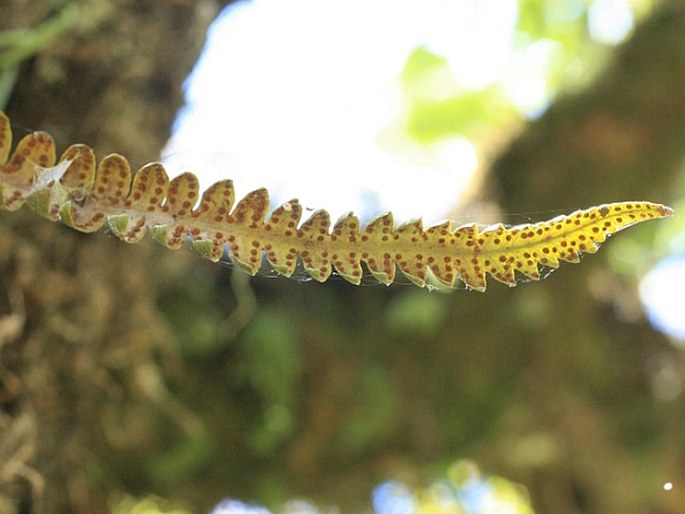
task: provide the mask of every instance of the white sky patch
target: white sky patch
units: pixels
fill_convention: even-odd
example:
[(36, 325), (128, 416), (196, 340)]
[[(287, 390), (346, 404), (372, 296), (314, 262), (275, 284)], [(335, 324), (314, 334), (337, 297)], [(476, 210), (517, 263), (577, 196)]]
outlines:
[(520, 49), (513, 53), (503, 83), (504, 89), (511, 102), (528, 118), (536, 118), (544, 112), (549, 104), (552, 94), (550, 90), (548, 77), (550, 68), (554, 59), (559, 57), (562, 50), (558, 43), (549, 39), (541, 39), (531, 44), (522, 44)]
[(187, 86), (188, 106), (177, 124), (177, 130), (163, 155), (172, 176), (188, 169), (199, 175), (203, 189), (218, 179), (233, 178), (239, 197), (258, 187), (268, 187), (275, 204), (297, 197), (306, 208), (327, 208), (334, 218), (351, 209), (366, 219), (377, 213), (392, 210), (398, 222), (423, 215), (427, 222), (437, 221), (456, 205), (478, 163), (477, 151), (469, 141), (462, 139), (408, 149), (405, 141), (379, 146), (380, 131), (397, 121), (404, 107), (398, 78), (410, 52), (421, 44), (448, 57), (455, 75), (465, 82), (462, 87), (479, 87), (497, 79), (503, 72), (517, 15), (515, 0), (450, 1), (432, 0), (352, 0), (343, 3), (324, 0), (257, 0), (234, 5), (214, 24), (204, 53)]
[[(179, 118), (176, 131), (162, 157), (172, 175), (188, 170), (198, 174), (203, 188), (220, 179), (233, 178), (239, 197), (259, 187), (268, 187), (274, 204), (298, 197), (306, 208), (327, 208), (334, 217), (352, 209), (365, 219), (380, 212), (393, 211), (399, 222), (422, 215), (426, 222), (438, 221), (457, 205), (480, 161), (476, 147), (465, 139), (422, 146), (388, 129), (399, 122), (406, 108), (398, 77), (411, 51), (421, 45), (446, 58), (453, 78), (466, 92), (499, 82), (512, 103), (526, 116), (533, 119), (545, 111), (553, 95), (548, 80), (549, 69), (560, 57), (560, 44), (547, 39), (513, 45), (518, 14), (517, 0), (352, 0), (342, 3), (329, 0), (257, 0), (239, 2), (228, 8), (212, 26), (204, 53), (187, 85), (188, 105)], [(629, 0), (594, 0), (588, 7), (589, 30), (596, 40), (612, 45), (625, 39), (633, 28), (634, 18)], [(583, 0), (567, 0), (549, 7), (544, 16), (567, 21), (576, 19), (583, 10)]]
[(588, 7), (588, 22), (590, 34), (594, 40), (600, 43), (611, 45), (618, 44), (628, 37), (634, 26), (634, 16), (630, 5), (629, 0), (596, 0)]
[(373, 500), (374, 514), (414, 514), (418, 509), (418, 502), (411, 490), (404, 483), (393, 481), (389, 481), (378, 485), (374, 489), (372, 494)]
[(668, 335), (685, 346), (685, 316), (683, 316), (683, 307), (685, 303), (685, 253), (664, 259), (645, 276), (640, 283), (639, 290), (640, 297), (648, 316), (654, 327)]
[(219, 503), (214, 509), (211, 514), (272, 514), (269, 510), (258, 505), (254, 505), (246, 504), (240, 501), (232, 499), (226, 499)]
[[(439, 10), (430, 21), (432, 34), (426, 38), (429, 50), (446, 57), (456, 80), (461, 86), (472, 89), (480, 89), (499, 80), (510, 58), (510, 43), (515, 30), (515, 26), (518, 16), (518, 4), (516, 0), (481, 0), (479, 1), (446, 1), (440, 2)], [(423, 7), (416, 5), (417, 10)]]

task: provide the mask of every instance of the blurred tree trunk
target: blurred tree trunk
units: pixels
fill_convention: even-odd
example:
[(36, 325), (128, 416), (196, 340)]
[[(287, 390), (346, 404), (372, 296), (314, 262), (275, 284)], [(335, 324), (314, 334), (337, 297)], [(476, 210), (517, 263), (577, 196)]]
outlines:
[(9, 0), (0, 28), (33, 28), (55, 16), (65, 15), (71, 20), (70, 30), (23, 64), (18, 82), (6, 110), (11, 119), (21, 119), (24, 126), (37, 127), (52, 133), (61, 147), (76, 141), (88, 141), (98, 155), (124, 149), (134, 165), (144, 164), (154, 157), (170, 135), (170, 127), (183, 100), (181, 86), (197, 58), (204, 42), (206, 29), (226, 1), (216, 0), (189, 1), (181, 0), (120, 0), (109, 2), (93, 0), (63, 1), (43, 0), (37, 1)]
[[(2, 242), (0, 253), (0, 313), (14, 314), (24, 321), (22, 329), (2, 338), (2, 426), (0, 433), (0, 512), (92, 512), (107, 512), (111, 487), (118, 481), (115, 464), (93, 457), (102, 447), (139, 448), (149, 434), (149, 411), (161, 410), (149, 388), (158, 370), (152, 353), (162, 353), (168, 363), (172, 337), (156, 306), (158, 284), (154, 284), (159, 249), (150, 245), (134, 249), (112, 245), (106, 236), (90, 241), (57, 225), (48, 227), (25, 209), (1, 218)], [(182, 105), (182, 84), (199, 56), (209, 24), (228, 0), (28, 0), (3, 0), (0, 4), (0, 29), (32, 29), (61, 16), (68, 30), (23, 63), (6, 111), (15, 125), (15, 136), (22, 137), (22, 130), (43, 129), (55, 137), (59, 152), (71, 143), (86, 142), (101, 156), (116, 151), (124, 152), (134, 167), (155, 159), (168, 136), (178, 108)], [(137, 430), (125, 430), (126, 420), (139, 411)], [(135, 483), (137, 470), (129, 470), (130, 479)]]

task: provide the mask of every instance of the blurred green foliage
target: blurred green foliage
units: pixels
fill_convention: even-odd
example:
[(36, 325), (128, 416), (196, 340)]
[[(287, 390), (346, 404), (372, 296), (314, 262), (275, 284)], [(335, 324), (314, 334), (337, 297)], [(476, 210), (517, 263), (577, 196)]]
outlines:
[(241, 357), (239, 365), (235, 368), (235, 379), (249, 386), (259, 395), (261, 402), (261, 420), (254, 429), (249, 440), (251, 447), (259, 454), (269, 454), (283, 442), (293, 428), (293, 411), (303, 365), (301, 351), (292, 322), (281, 311), (266, 309), (257, 312), (255, 317), (242, 334), (238, 351)]
[(511, 121), (516, 111), (498, 87), (491, 86), (475, 91), (466, 91), (458, 85), (452, 77), (447, 59), (437, 55), (425, 48), (418, 48), (409, 56), (401, 76), (404, 93), (409, 101), (409, 110), (406, 128), (410, 136), (419, 142), (426, 144), (448, 137), (458, 135), (473, 138), (483, 138), (488, 129)]
[[(610, 55), (611, 47), (597, 42), (591, 36), (588, 26), (589, 10), (599, 0), (518, 0), (518, 20), (510, 43), (508, 68), (500, 70), (498, 77), (484, 87), (474, 90), (461, 84), (455, 79), (450, 60), (424, 47), (416, 48), (408, 58), (401, 76), (401, 85), (407, 104), (405, 116), (400, 122), (410, 137), (422, 144), (429, 144), (447, 138), (462, 136), (477, 144), (484, 143), (515, 126), (522, 114), (537, 117), (559, 94), (575, 92), (588, 85), (605, 64)], [(544, 92), (531, 113), (525, 113), (531, 106), (519, 105), (509, 92), (514, 88), (539, 88), (543, 84)], [(653, 8), (653, 2), (646, 0), (634, 0), (630, 6), (635, 20), (641, 19)], [(474, 52), (478, 49), (463, 48), (462, 52)]]
[(8, 30), (0, 30), (0, 109), (4, 109), (18, 77), (18, 67), (21, 62), (37, 54), (43, 49), (75, 27), (79, 19), (79, 9), (72, 3), (66, 3), (56, 15), (36, 27)]

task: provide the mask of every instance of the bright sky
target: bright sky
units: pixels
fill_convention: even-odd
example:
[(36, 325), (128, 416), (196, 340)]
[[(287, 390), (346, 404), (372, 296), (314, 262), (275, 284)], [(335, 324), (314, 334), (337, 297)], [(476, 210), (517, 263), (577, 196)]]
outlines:
[(649, 318), (653, 325), (673, 338), (681, 347), (685, 347), (685, 254), (679, 253), (663, 260), (644, 277), (640, 284), (639, 292)]
[[(177, 123), (178, 130), (165, 150), (164, 160), (172, 174), (187, 170), (197, 173), (204, 188), (216, 180), (233, 177), (239, 196), (264, 185), (279, 203), (297, 196), (307, 208), (327, 208), (335, 218), (351, 209), (366, 219), (390, 209), (401, 222), (421, 215), (429, 223), (441, 220), (458, 202), (476, 168), (481, 164), (477, 150), (468, 139), (456, 138), (424, 147), (406, 139), (379, 145), (379, 133), (399, 119), (404, 107), (398, 77), (411, 51), (421, 45), (447, 58), (455, 81), (467, 91), (501, 81), (512, 100), (524, 113), (539, 114), (548, 103), (547, 70), (556, 53), (551, 41), (541, 41), (524, 50), (511, 48), (518, 13), (517, 0), (350, 0), (344, 3), (319, 0), (258, 0), (233, 4), (212, 27), (205, 51), (187, 85), (188, 106)], [(589, 12), (590, 25), (596, 36), (615, 43), (627, 35), (633, 25), (628, 0), (596, 0)], [(584, 0), (564, 0), (563, 7), (572, 14), (581, 12)]]
[(517, 14), (516, 0), (444, 1), (350, 0), (344, 3), (315, 0), (259, 0), (239, 3), (225, 12), (212, 28), (206, 50), (189, 83), (187, 94), (189, 105), (163, 158), (173, 173), (187, 169), (199, 175), (204, 187), (221, 178), (233, 178), (239, 195), (265, 185), (280, 203), (296, 196), (306, 207), (329, 209), (334, 218), (351, 209), (365, 218), (391, 209), (400, 221), (423, 215), (426, 221), (438, 221), (456, 204), (479, 160), (471, 142), (460, 138), (426, 147), (398, 144), (396, 148), (382, 148), (378, 143), (380, 131), (397, 120), (403, 107), (398, 77), (411, 51), (421, 44), (451, 59), (454, 74), (468, 87), (480, 87), (497, 79), (502, 74), (510, 52), (509, 45)]

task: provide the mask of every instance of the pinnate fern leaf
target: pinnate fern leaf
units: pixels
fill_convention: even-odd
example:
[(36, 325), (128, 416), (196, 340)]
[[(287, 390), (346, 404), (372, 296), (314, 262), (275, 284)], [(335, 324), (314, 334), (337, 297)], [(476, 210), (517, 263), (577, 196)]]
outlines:
[(380, 283), (389, 284), (395, 280), (397, 267), (415, 285), (424, 286), (431, 276), (449, 287), (461, 283), (474, 290), (485, 291), (487, 275), (510, 286), (516, 285), (518, 275), (539, 281), (541, 267), (557, 268), (561, 261), (578, 262), (582, 253), (594, 253), (609, 236), (636, 223), (672, 215), (672, 208), (644, 201), (606, 204), (538, 223), (509, 227), (499, 224), (483, 228), (470, 224), (453, 228), (451, 221), (425, 228), (419, 219), (396, 226), (391, 213), (380, 215), (364, 226), (354, 214), (346, 214), (333, 224), (326, 210), (318, 210), (302, 223), (303, 207), (294, 199), (278, 207), (267, 217), (269, 198), (266, 188), (253, 191), (236, 203), (233, 185), (229, 179), (217, 182), (202, 193), (197, 179), (192, 173), (183, 173), (170, 181), (162, 164), (152, 162), (133, 174), (127, 159), (117, 154), (108, 155), (97, 164), (93, 150), (86, 145), (72, 145), (57, 159), (53, 139), (46, 132), (35, 132), (24, 137), (11, 155), (11, 127), (6, 115), (0, 112), (0, 208), (16, 210), (25, 203), (47, 219), (62, 222), (81, 232), (95, 232), (106, 224), (116, 236), (129, 243), (139, 242), (149, 229), (154, 239), (172, 249), (179, 248), (188, 238), (201, 254), (213, 261), (221, 259), (227, 246), (234, 261), (254, 275), (260, 267), (263, 255), (278, 273), (288, 277), (294, 273), (299, 259), (307, 273), (320, 282), (326, 281), (334, 271), (353, 284), (359, 284), (363, 275), (362, 263)]

